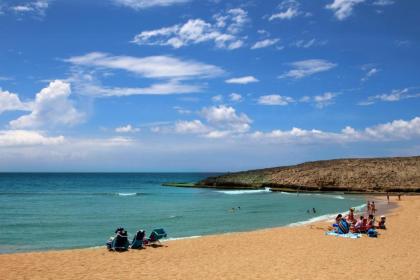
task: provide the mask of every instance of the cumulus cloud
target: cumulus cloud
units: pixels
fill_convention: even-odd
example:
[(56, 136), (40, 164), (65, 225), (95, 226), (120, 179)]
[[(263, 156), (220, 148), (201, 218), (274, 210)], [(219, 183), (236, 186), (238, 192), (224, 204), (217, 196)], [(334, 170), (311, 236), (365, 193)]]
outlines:
[(334, 13), (335, 17), (339, 20), (344, 20), (350, 16), (352, 15), (354, 7), (359, 4), (360, 4), (366, 1), (364, 0), (334, 0), (333, 2), (327, 5), (326, 4), (326, 8), (332, 10)]
[(318, 73), (324, 72), (329, 70), (337, 66), (337, 64), (335, 64), (326, 60), (320, 59), (311, 59), (307, 60), (297, 61), (290, 64), (291, 65), (293, 69), (290, 70), (282, 75), (279, 76), (279, 78), (291, 78), (298, 79)]
[(280, 12), (273, 14), (269, 17), (269, 21), (278, 20), (289, 20), (301, 14), (301, 12), (299, 9), (300, 3), (294, 0), (285, 0), (280, 3), (279, 8)]
[(245, 132), (250, 129), (250, 125), (252, 121), (245, 113), (237, 114), (235, 109), (233, 107), (222, 105), (219, 106), (215, 106), (207, 107), (202, 109), (201, 113), (208, 123), (215, 126), (220, 129), (228, 130), (232, 130), (236, 132)]
[(191, 121), (177, 121), (175, 124), (175, 131), (176, 133), (185, 134), (198, 134), (205, 133), (209, 131), (209, 128), (205, 125), (199, 120), (195, 120)]
[(208, 22), (202, 19), (191, 19), (184, 23), (158, 29), (143, 31), (135, 36), (132, 42), (139, 45), (151, 45), (170, 46), (174, 48), (179, 48), (194, 44), (197, 44), (205, 42), (213, 42), (217, 48), (228, 49), (232, 50), (242, 47), (244, 44), (243, 38), (238, 36), (249, 19), (246, 11), (240, 8), (228, 10), (225, 14), (218, 14), (214, 16), (214, 22)]
[(131, 133), (138, 132), (141, 130), (138, 128), (134, 127), (130, 124), (127, 124), (127, 125), (119, 127), (118, 126), (115, 130), (115, 132), (120, 133)]
[(298, 142), (305, 143), (312, 143), (328, 141), (340, 143), (364, 141), (390, 141), (411, 139), (420, 136), (420, 117), (416, 117), (409, 121), (401, 120), (397, 120), (387, 123), (365, 128), (362, 130), (357, 130), (349, 126), (345, 127), (339, 132), (331, 132), (314, 129), (303, 129), (294, 127), (289, 130), (275, 130), (268, 132), (257, 131), (251, 134), (250, 137), (257, 140), (278, 142), (285, 143), (294, 143)]
[(262, 105), (279, 105), (284, 106), (294, 102), (296, 101), (291, 97), (278, 95), (276, 94), (272, 94), (274, 95), (268, 95), (260, 96), (258, 100), (258, 103)]
[(241, 95), (237, 93), (231, 93), (229, 96), (230, 100), (234, 102), (239, 102), (243, 100), (243, 99), (242, 95)]
[(63, 144), (65, 140), (64, 136), (50, 137), (41, 132), (36, 131), (22, 130), (0, 130), (0, 147), (26, 146), (51, 145)]
[(375, 104), (373, 103), (380, 102), (395, 102), (406, 99), (416, 98), (420, 98), (420, 93), (416, 93), (412, 91), (414, 90), (409, 88), (405, 88), (403, 89), (397, 89), (393, 90), (389, 93), (384, 94), (380, 94), (372, 96), (369, 96), (367, 100), (365, 101), (360, 102), (359, 105), (365, 106)]
[(0, 87), (0, 114), (6, 111), (29, 111), (30, 109), (30, 104), (22, 102), (17, 94), (8, 92), (9, 91), (2, 91)]
[(180, 4), (192, 1), (190, 0), (113, 0), (115, 4), (131, 8), (136, 10), (140, 10), (155, 7), (162, 7), (169, 6), (177, 4)]
[(55, 80), (46, 87), (36, 94), (35, 100), (31, 104), (31, 113), (27, 115), (24, 115), (15, 120), (12, 120), (9, 124), (13, 129), (30, 128), (36, 128), (48, 126), (67, 125), (73, 125), (81, 122), (84, 118), (84, 114), (78, 111), (74, 106), (72, 102), (69, 98), (71, 91), (70, 84), (59, 80)]
[(256, 49), (265, 48), (274, 45), (281, 40), (276, 38), (275, 38), (273, 39), (265, 39), (257, 42), (250, 48), (252, 49)]
[(259, 82), (259, 80), (253, 76), (246, 76), (242, 77), (232, 78), (225, 81), (226, 83), (231, 84), (243, 84), (254, 83)]
[(313, 100), (315, 103), (316, 107), (321, 108), (323, 108), (334, 103), (334, 98), (339, 94), (335, 93), (327, 92), (321, 95), (314, 96)]

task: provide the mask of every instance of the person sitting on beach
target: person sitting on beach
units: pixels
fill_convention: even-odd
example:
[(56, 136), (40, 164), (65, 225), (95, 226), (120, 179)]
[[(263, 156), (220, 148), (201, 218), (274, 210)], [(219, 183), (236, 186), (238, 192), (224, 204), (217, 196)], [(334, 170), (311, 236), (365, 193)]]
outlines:
[(381, 229), (386, 229), (385, 222), (386, 222), (386, 218), (385, 216), (381, 216), (380, 219), (380, 221), (378, 223), (378, 228)]
[(342, 214), (338, 214), (336, 218), (335, 217), (336, 224), (333, 224), (333, 227), (336, 227), (335, 232), (339, 234), (345, 234), (349, 232), (350, 228), (349, 224), (348, 223), (345, 218), (342, 217)]
[(354, 216), (354, 210), (355, 210), (354, 208), (350, 208), (349, 211), (349, 213), (346, 218), (348, 222), (352, 224), (356, 223), (356, 220)]
[(373, 228), (374, 230), (375, 226), (375, 219), (373, 215), (371, 213), (368, 217), (367, 225), (367, 229)]
[(360, 216), (359, 220), (357, 221), (352, 230), (354, 232), (365, 232), (366, 230), (367, 223), (367, 219), (364, 218), (364, 216)]

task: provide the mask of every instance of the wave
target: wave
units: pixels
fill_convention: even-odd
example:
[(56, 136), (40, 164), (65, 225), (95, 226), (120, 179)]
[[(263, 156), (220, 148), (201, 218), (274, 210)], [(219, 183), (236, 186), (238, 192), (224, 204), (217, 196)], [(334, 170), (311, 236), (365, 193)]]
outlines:
[(264, 188), (266, 189), (252, 190), (234, 190), (222, 191), (218, 191), (216, 192), (221, 193), (231, 195), (250, 194), (261, 193), (266, 193), (271, 192), (271, 189), (269, 188)]
[(118, 196), (135, 196), (138, 194), (136, 193), (117, 193)]
[(279, 192), (282, 194), (288, 195), (301, 196), (299, 195), (308, 196), (316, 196), (332, 198), (343, 200), (346, 198), (343, 195), (331, 194), (312, 193), (307, 193), (283, 192)]
[[(291, 223), (285, 226), (293, 227), (309, 224), (316, 222), (333, 220), (339, 213), (330, 213), (328, 214), (327, 214), (311, 218), (307, 220)], [(354, 207), (356, 212), (362, 211), (366, 204), (364, 204)], [(349, 214), (349, 211), (345, 211), (347, 212), (339, 212), (344, 216)]]
[(194, 236), (182, 237), (170, 238), (164, 239), (163, 242), (168, 241), (184, 240), (187, 239), (193, 239), (202, 237), (202, 235), (196, 235)]

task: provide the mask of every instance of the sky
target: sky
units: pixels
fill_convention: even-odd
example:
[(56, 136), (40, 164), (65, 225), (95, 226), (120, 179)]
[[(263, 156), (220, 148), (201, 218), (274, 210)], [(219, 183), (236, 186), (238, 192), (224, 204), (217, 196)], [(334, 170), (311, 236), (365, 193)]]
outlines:
[(226, 0), (0, 0), (0, 171), (58, 171), (172, 172), (233, 171), (293, 164), (322, 159), (357, 157), (408, 156), (420, 154), (420, 19), (418, 15), (420, 2), (407, 0)]

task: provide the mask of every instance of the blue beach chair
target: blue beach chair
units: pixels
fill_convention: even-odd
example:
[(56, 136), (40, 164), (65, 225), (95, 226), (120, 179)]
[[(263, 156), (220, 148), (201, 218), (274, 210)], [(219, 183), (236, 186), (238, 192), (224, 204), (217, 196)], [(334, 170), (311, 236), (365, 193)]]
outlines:
[(112, 241), (111, 244), (111, 250), (120, 252), (121, 251), (127, 251), (129, 248), (129, 243), (127, 235), (125, 235), (118, 233)]
[(149, 244), (154, 244), (159, 243), (157, 244), (161, 245), (160, 239), (168, 237), (167, 236), (167, 234), (163, 228), (159, 228), (161, 229), (154, 229), (151, 233), (149, 238), (148, 241)]
[(134, 237), (131, 245), (131, 249), (140, 249), (144, 248), (144, 244), (145, 232), (144, 230), (139, 230)]

